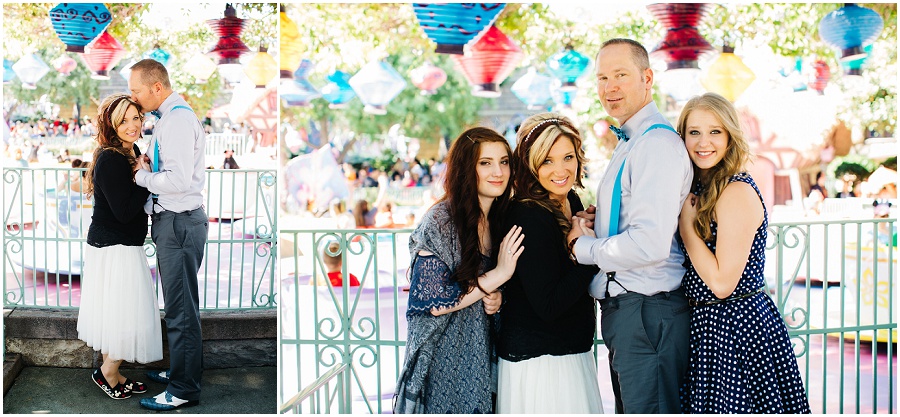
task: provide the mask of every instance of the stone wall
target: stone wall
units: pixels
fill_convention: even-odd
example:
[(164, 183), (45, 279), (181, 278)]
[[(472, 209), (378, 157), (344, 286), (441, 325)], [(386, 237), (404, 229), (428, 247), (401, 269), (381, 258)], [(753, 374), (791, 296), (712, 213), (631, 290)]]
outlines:
[[(77, 310), (61, 309), (14, 308), (4, 311), (5, 353), (19, 353), (27, 366), (65, 367), (72, 368), (96, 368), (102, 361), (102, 356), (77, 338)], [(277, 366), (277, 348), (276, 309), (261, 310), (229, 310), (201, 311), (201, 323), (203, 334), (204, 368), (209, 369), (255, 366)], [(127, 368), (143, 368), (164, 369), (168, 367), (169, 358), (165, 326), (161, 312), (161, 324), (163, 331), (163, 360), (148, 364), (122, 364)]]

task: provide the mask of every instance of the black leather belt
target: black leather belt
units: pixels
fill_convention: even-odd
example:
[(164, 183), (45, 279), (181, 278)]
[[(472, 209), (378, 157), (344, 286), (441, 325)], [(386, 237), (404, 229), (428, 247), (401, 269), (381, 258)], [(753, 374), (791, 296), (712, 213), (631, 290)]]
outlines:
[(737, 300), (751, 297), (763, 292), (764, 288), (765, 287), (761, 287), (756, 290), (748, 293), (736, 296), (731, 296), (724, 299), (706, 300), (699, 301), (694, 299), (688, 299), (688, 304), (693, 307), (702, 307), (724, 303)]

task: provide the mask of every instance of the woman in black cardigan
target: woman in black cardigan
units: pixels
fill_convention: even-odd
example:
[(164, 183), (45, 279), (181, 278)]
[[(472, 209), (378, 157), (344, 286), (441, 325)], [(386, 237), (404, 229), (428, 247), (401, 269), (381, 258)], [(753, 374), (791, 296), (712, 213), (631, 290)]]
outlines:
[(515, 224), (522, 227), (525, 251), (518, 261), (514, 275), (508, 282), (503, 293), (505, 304), (501, 312), (501, 323), (497, 348), (500, 357), (498, 393), (498, 413), (599, 413), (603, 411), (600, 399), (596, 365), (591, 351), (596, 323), (593, 301), (587, 290), (592, 278), (598, 271), (595, 266), (578, 265), (570, 259), (564, 238), (571, 227), (570, 219), (574, 213), (583, 210), (583, 205), (572, 189), (574, 185), (582, 188), (581, 179), (585, 160), (579, 133), (570, 120), (558, 114), (545, 113), (532, 116), (523, 122), (517, 134), (518, 141), (512, 161), (514, 181), (514, 200), (507, 214), (504, 230)]
[(94, 209), (85, 249), (80, 306), (77, 327), (79, 339), (103, 354), (103, 365), (92, 373), (92, 381), (112, 399), (124, 399), (147, 390), (144, 384), (125, 377), (118, 370), (123, 361), (149, 363), (162, 359), (161, 326), (157, 299), (143, 245), (147, 234), (148, 217), (143, 208), (150, 192), (134, 183), (134, 173), (138, 166), (136, 160), (140, 152), (135, 142), (140, 138), (143, 116), (138, 105), (125, 94), (116, 94), (108, 97), (101, 103), (97, 120), (98, 130), (96, 138), (98, 142), (88, 174), (87, 197), (93, 199)]

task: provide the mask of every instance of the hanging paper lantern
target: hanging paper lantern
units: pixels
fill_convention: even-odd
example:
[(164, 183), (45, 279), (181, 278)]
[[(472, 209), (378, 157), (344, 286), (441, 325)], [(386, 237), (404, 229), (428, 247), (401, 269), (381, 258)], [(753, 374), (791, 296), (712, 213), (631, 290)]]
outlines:
[(123, 65), (118, 71), (121, 77), (127, 82), (130, 80), (131, 68), (137, 61), (133, 59), (131, 61), (126, 64)]
[(722, 53), (710, 66), (705, 76), (701, 79), (701, 83), (707, 90), (721, 95), (733, 103), (749, 86), (754, 81), (755, 77), (754, 73), (742, 62), (741, 58), (735, 55), (733, 46), (724, 45)]
[(4, 58), (3, 63), (3, 84), (9, 84), (14, 79), (16, 75), (13, 69), (13, 62), (9, 60)]
[(863, 57), (849, 61), (841, 61), (841, 65), (843, 69), (844, 76), (862, 76), (862, 69), (864, 65), (871, 53), (872, 45), (868, 45), (863, 48), (865, 55)]
[(143, 58), (148, 59), (153, 59), (159, 62), (165, 67), (168, 63), (171, 56), (168, 52), (162, 49), (158, 43), (155, 43), (153, 49), (143, 55)]
[(555, 79), (551, 82), (550, 91), (551, 98), (555, 104), (557, 106), (568, 109), (572, 108), (575, 98), (577, 94), (577, 90), (565, 89), (563, 87), (562, 81)]
[(49, 15), (52, 27), (66, 47), (67, 52), (85, 53), (84, 47), (101, 34), (111, 22), (112, 17), (106, 6), (102, 3), (61, 3), (50, 10)]
[(456, 55), (452, 57), (459, 69), (473, 87), (472, 94), (481, 97), (495, 98), (500, 96), (499, 84), (503, 82), (516, 67), (523, 57), (522, 50), (495, 26), (491, 26), (476, 43), (470, 46), (468, 54), (464, 56)]
[(884, 27), (883, 19), (878, 13), (871, 9), (851, 4), (847, 5), (826, 15), (819, 24), (819, 31), (823, 40), (827, 43), (841, 49), (841, 61), (851, 61), (865, 56), (863, 45), (870, 43), (876, 39)]
[(667, 64), (667, 70), (682, 69), (699, 69), (698, 60), (703, 54), (711, 53), (715, 49), (698, 33), (697, 26), (707, 11), (709, 5), (705, 3), (680, 3), (670, 4), (653, 4), (646, 6), (654, 16), (667, 30), (664, 40), (651, 51), (650, 56), (656, 58), (663, 59)]
[(219, 37), (215, 47), (207, 53), (212, 58), (217, 58), (219, 66), (238, 64), (240, 56), (251, 51), (241, 40), (240, 35), (248, 20), (236, 17), (236, 11), (230, 4), (226, 4), (225, 17), (221, 19), (213, 19), (205, 21)]
[(67, 55), (62, 55), (52, 62), (53, 67), (60, 73), (64, 75), (69, 75), (77, 66), (77, 62), (72, 58)]
[(303, 58), (294, 74), (294, 80), (288, 80), (282, 79), (278, 89), (280, 97), (285, 100), (285, 105), (290, 106), (308, 106), (313, 99), (321, 97), (321, 93), (309, 82), (307, 78), (313, 67), (312, 62)]
[(299, 65), (301, 60), (301, 41), (299, 31), (297, 25), (287, 15), (285, 11), (285, 7), (282, 3), (280, 6), (280, 41), (279, 45), (280, 49), (280, 78), (285, 79), (291, 79), (293, 73)]
[(586, 72), (590, 63), (590, 59), (586, 56), (575, 51), (570, 44), (564, 50), (552, 56), (547, 60), (548, 70), (552, 76), (562, 81), (562, 89), (569, 91), (577, 90), (576, 80)]
[(312, 100), (322, 96), (309, 81), (305, 79), (299, 79), (297, 80), (282, 80), (278, 89), (280, 97), (285, 100), (285, 106), (308, 106)]
[(205, 55), (199, 54), (195, 54), (183, 65), (182, 70), (195, 78), (197, 83), (206, 83), (215, 71), (217, 69), (215, 62)]
[(434, 65), (430, 62), (426, 62), (425, 64), (410, 71), (410, 78), (412, 83), (421, 90), (420, 94), (425, 95), (431, 95), (435, 94), (437, 89), (441, 87), (447, 80), (447, 75), (444, 70)]
[(264, 88), (268, 82), (278, 74), (278, 65), (272, 57), (267, 51), (267, 48), (260, 46), (259, 51), (247, 64), (244, 71), (257, 88)]
[(530, 67), (527, 72), (514, 83), (511, 88), (513, 94), (526, 104), (530, 110), (539, 109), (551, 98), (550, 85), (553, 79), (549, 76), (538, 73), (534, 67)]
[(106, 31), (93, 42), (85, 48), (85, 53), (80, 55), (87, 66), (92, 72), (91, 78), (101, 80), (109, 80), (108, 71), (117, 65), (125, 53), (123, 46)]
[(465, 3), (431, 4), (414, 3), (413, 8), (420, 25), (427, 36), (437, 44), (436, 53), (463, 55), (464, 46), (474, 41), (479, 34), (486, 28), (492, 25), (505, 6), (505, 3)]
[(801, 92), (807, 90), (806, 82), (802, 75), (802, 58), (795, 58), (795, 63), (793, 67), (788, 67), (782, 68), (779, 72), (786, 80), (787, 84), (791, 87), (794, 92)]
[(407, 83), (403, 78), (391, 65), (384, 61), (374, 61), (367, 64), (348, 81), (350, 85), (365, 105), (364, 111), (371, 114), (382, 115), (387, 114), (386, 105), (405, 88)]
[(26, 89), (36, 89), (36, 83), (51, 69), (35, 54), (27, 54), (11, 67), (22, 83), (22, 87)]
[(815, 76), (808, 86), (818, 92), (819, 95), (823, 95), (828, 82), (830, 80), (831, 74), (830, 69), (825, 61), (819, 60), (814, 63)]
[(345, 72), (338, 70), (327, 77), (329, 83), (322, 87), (321, 92), (323, 98), (330, 103), (329, 107), (335, 109), (345, 108), (348, 102), (354, 98), (356, 94), (349, 83), (351, 76)]

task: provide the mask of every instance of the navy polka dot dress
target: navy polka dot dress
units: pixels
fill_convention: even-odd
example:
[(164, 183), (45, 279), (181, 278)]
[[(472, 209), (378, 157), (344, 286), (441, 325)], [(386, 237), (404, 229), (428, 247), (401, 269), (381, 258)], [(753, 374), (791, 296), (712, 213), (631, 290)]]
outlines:
[[(682, 406), (685, 413), (767, 413), (810, 413), (809, 405), (785, 324), (772, 300), (765, 291), (749, 297), (712, 305), (692, 307), (690, 343), (691, 358), (688, 375), (681, 391)], [(764, 285), (763, 272), (767, 231), (767, 219), (757, 230), (747, 264), (732, 297), (752, 293)], [(690, 265), (683, 279), (683, 286), (689, 298), (700, 301), (717, 299)], [(754, 187), (762, 202), (762, 197), (752, 178), (745, 172), (732, 177), (729, 182), (742, 181)], [(715, 253), (717, 223), (711, 222), (712, 240), (706, 244)]]

